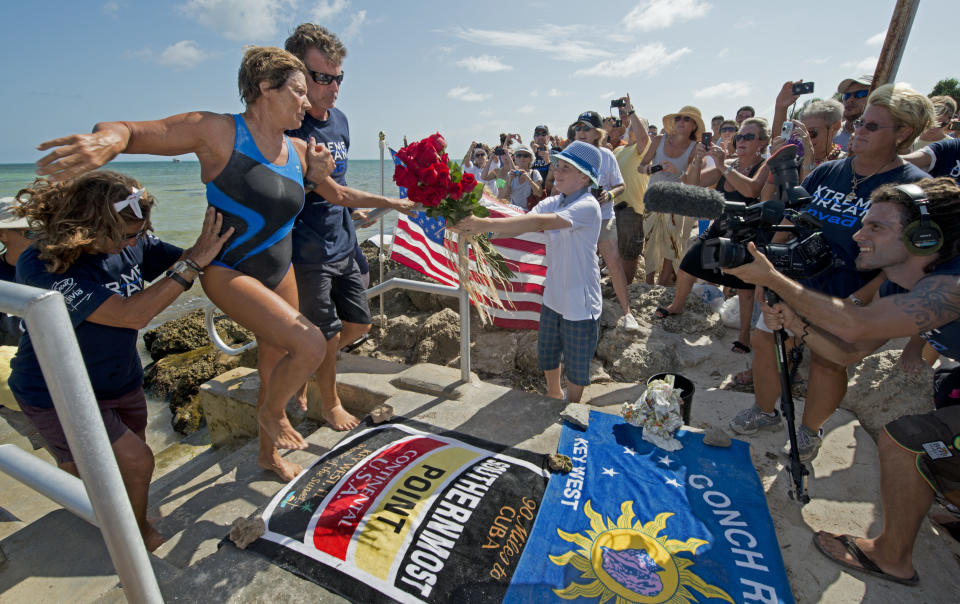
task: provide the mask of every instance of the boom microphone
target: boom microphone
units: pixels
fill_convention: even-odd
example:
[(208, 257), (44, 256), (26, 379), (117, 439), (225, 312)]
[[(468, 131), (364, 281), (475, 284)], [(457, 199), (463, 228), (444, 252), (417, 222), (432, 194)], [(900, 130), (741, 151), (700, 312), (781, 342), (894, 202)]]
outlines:
[(726, 201), (722, 194), (715, 190), (692, 185), (670, 182), (658, 182), (648, 186), (644, 198), (644, 208), (648, 211), (675, 214), (689, 217), (717, 219), (724, 211)]

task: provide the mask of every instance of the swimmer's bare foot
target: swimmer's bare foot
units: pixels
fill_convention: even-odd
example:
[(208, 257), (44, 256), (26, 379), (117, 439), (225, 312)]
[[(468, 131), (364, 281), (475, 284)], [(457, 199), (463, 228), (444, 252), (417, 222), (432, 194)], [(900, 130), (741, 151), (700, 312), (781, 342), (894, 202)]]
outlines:
[(142, 532), (142, 537), (146, 548), (149, 553), (154, 551), (167, 541), (167, 538), (156, 530), (152, 525), (148, 525), (148, 529)]
[(307, 443), (291, 424), (282, 410), (278, 418), (270, 412), (264, 405), (258, 412), (258, 422), (260, 430), (277, 449), (307, 449)]
[(356, 417), (348, 412), (340, 403), (338, 403), (330, 409), (322, 408), (322, 415), (325, 421), (334, 429), (340, 431), (347, 431), (357, 426), (360, 420)]
[(271, 471), (278, 475), (281, 480), (288, 482), (292, 480), (302, 472), (303, 468), (298, 464), (285, 460), (276, 449), (272, 449), (272, 454), (259, 454), (257, 462), (259, 467), (265, 470)]

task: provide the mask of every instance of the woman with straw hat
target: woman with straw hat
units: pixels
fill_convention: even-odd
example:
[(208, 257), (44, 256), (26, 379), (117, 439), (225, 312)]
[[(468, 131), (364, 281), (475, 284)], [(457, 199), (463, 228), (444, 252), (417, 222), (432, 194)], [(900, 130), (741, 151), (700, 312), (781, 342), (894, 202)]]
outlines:
[[(663, 124), (666, 134), (654, 137), (638, 170), (650, 175), (649, 185), (659, 182), (681, 182), (690, 167), (694, 148), (700, 135), (706, 131), (699, 109), (692, 106), (685, 106), (677, 112), (663, 116)], [(653, 285), (655, 274), (660, 273), (657, 283), (661, 285), (671, 285), (675, 278), (673, 262), (681, 259), (692, 222), (679, 215), (649, 212), (645, 212), (644, 221), (646, 282)]]

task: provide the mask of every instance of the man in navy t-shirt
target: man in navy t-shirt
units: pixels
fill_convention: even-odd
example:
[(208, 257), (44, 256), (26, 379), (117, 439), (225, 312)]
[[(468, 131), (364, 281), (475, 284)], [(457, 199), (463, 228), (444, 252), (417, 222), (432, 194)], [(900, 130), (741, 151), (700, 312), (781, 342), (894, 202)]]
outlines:
[[(5, 197), (0, 200), (0, 241), (3, 245), (4, 250), (0, 256), (0, 280), (14, 282), (16, 264), (21, 253), (32, 244), (31, 240), (27, 238), (29, 227), (26, 219), (16, 214), (15, 209), (18, 204), (13, 197)], [(0, 312), (0, 345), (7, 346), (17, 346), (22, 333), (19, 317), (4, 314)]]
[[(311, 137), (331, 151), (337, 164), (334, 172), (306, 195), (305, 206), (295, 223), (293, 235), (293, 259), (300, 299), (300, 312), (321, 329), (328, 341), (328, 350), (336, 350), (350, 344), (368, 332), (371, 325), (370, 313), (359, 268), (354, 258), (357, 242), (349, 208), (385, 207), (405, 211), (413, 207), (413, 202), (374, 195), (346, 186), (349, 144), (349, 127), (345, 114), (334, 107), (344, 75), (341, 66), (347, 51), (336, 35), (320, 25), (304, 22), (286, 41), (285, 48), (303, 61), (308, 70), (308, 96), (311, 106), (300, 128), (287, 134), (307, 140)], [(327, 354), (315, 376), (321, 399), (323, 417), (335, 430), (348, 430), (358, 425), (358, 419), (344, 409), (336, 393), (336, 354)]]
[(947, 176), (960, 183), (960, 138), (948, 138), (929, 145), (921, 149), (904, 156), (903, 158), (936, 177)]
[[(784, 302), (763, 310), (769, 329), (787, 328), (802, 336), (807, 346), (824, 357), (844, 366), (856, 363), (893, 338), (919, 335), (945, 356), (960, 361), (960, 188), (950, 178), (924, 179), (912, 185), (886, 187), (873, 195), (871, 206), (854, 238), (859, 249), (855, 265), (861, 270), (883, 270), (887, 280), (880, 288), (880, 297), (865, 306), (819, 293), (782, 275), (750, 244), (755, 261), (727, 271), (743, 280), (772, 289)], [(819, 532), (814, 539), (819, 550), (838, 563), (900, 583), (914, 585), (919, 580), (912, 564), (913, 545), (922, 520), (937, 493), (960, 506), (960, 404), (939, 406), (925, 415), (904, 416), (888, 424), (878, 440), (884, 522), (880, 536), (870, 539)], [(935, 401), (948, 401), (960, 369), (935, 373)]]

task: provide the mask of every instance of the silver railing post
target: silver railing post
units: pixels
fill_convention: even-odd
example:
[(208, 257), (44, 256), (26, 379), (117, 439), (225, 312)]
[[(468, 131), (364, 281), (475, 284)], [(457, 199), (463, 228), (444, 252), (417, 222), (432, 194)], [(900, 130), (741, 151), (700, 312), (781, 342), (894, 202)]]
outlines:
[(0, 311), (19, 316), (24, 319), (46, 383), (91, 504), (111, 558), (129, 602), (163, 602), (162, 597), (112, 450), (63, 298), (60, 293), (8, 282), (0, 282)]
[[(385, 253), (384, 230), (384, 221), (381, 219), (379, 223), (379, 232), (380, 236), (378, 248), (379, 280), (382, 283), (384, 279), (384, 264), (387, 258)], [(379, 135), (380, 176), (380, 192), (381, 196), (385, 196), (384, 153), (385, 147), (385, 133), (381, 131)], [(379, 303), (381, 322), (380, 328), (384, 330), (387, 326), (387, 321), (384, 308), (384, 296), (379, 296)]]
[[(470, 382), (471, 361), (470, 342), (470, 303), (468, 291), (464, 284), (460, 282), (459, 293), (459, 302), (460, 324), (461, 340), (460, 345), (461, 363), (461, 379), (465, 384)], [(460, 254), (460, 275), (469, 275), (469, 261), (468, 254)], [(462, 235), (459, 243), (463, 246)]]

